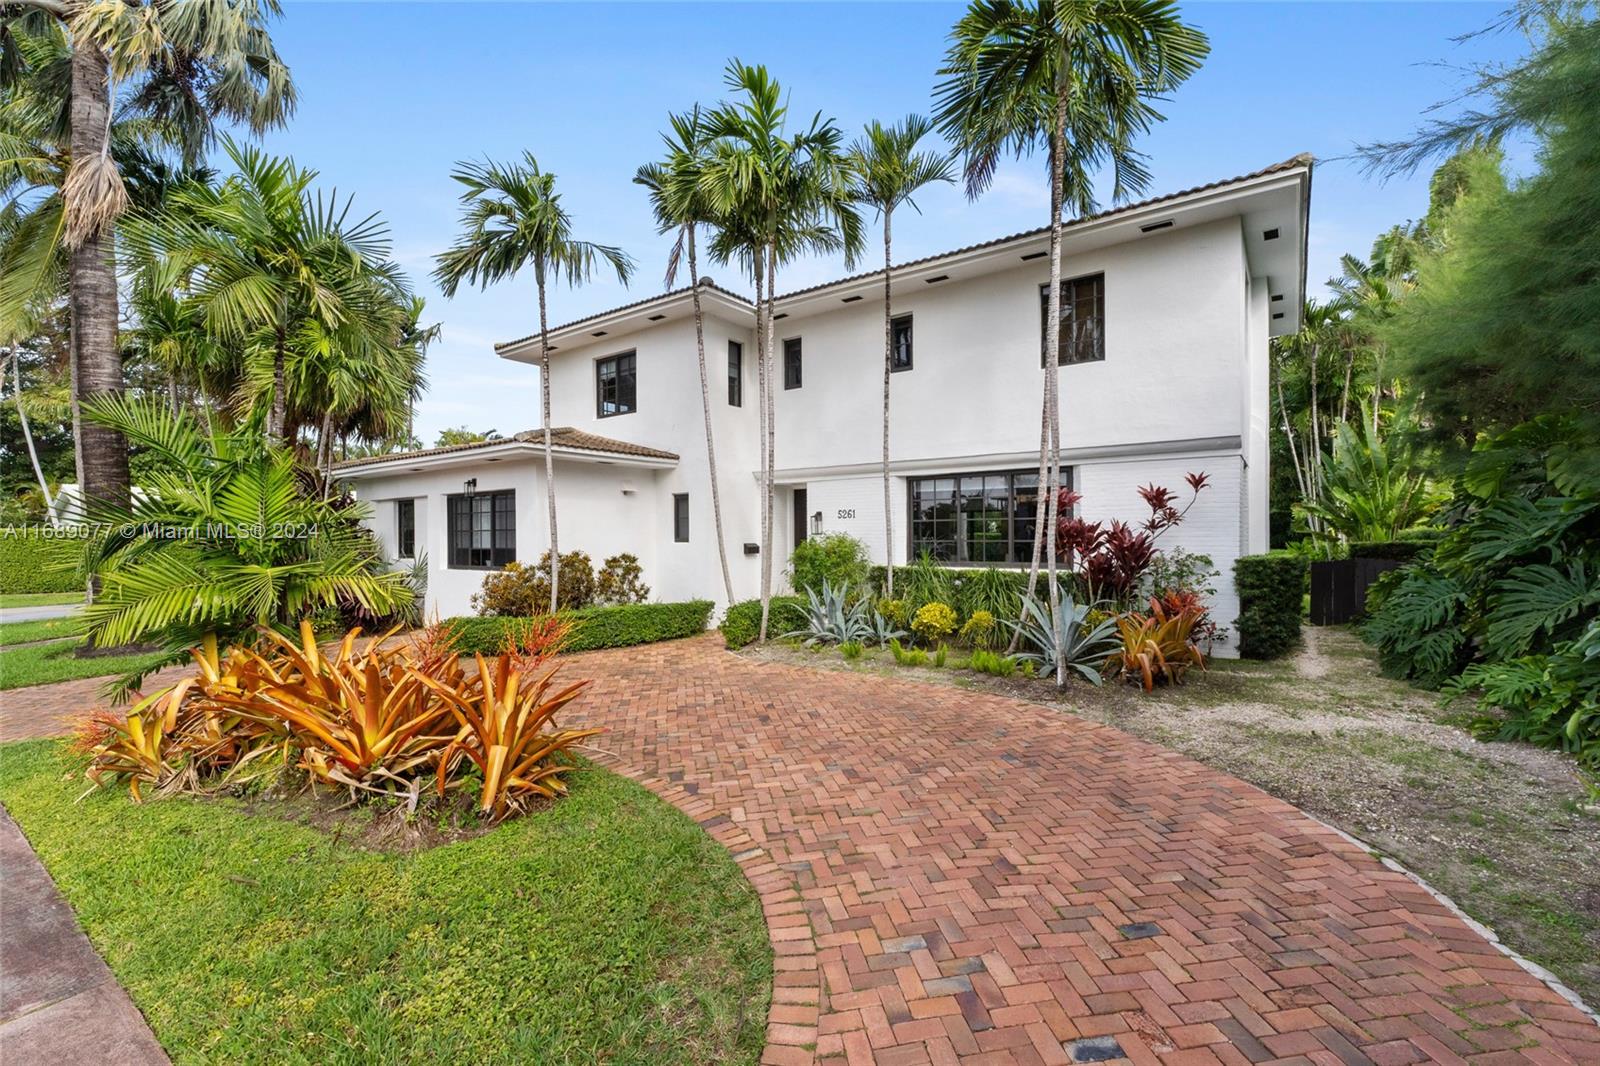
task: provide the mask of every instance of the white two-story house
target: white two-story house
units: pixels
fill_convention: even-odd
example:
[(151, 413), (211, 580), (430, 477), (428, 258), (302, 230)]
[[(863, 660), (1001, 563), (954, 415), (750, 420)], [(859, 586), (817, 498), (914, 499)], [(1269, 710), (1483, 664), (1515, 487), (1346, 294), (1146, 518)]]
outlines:
[[(1063, 461), (1087, 519), (1140, 521), (1149, 515), (1136, 490), (1153, 482), (1186, 496), (1185, 473), (1204, 472), (1211, 480), (1185, 520), (1160, 542), (1209, 555), (1221, 573), (1213, 612), (1230, 627), (1238, 612), (1230, 575), (1234, 558), (1268, 549), (1269, 337), (1295, 332), (1304, 298), (1311, 159), (1303, 155), (1258, 171), (1071, 222), (1064, 230), (1060, 384)], [(1027, 566), (1036, 507), (1048, 230), (1039, 229), (901, 264), (894, 269), (891, 477), (895, 563), (903, 564), (925, 550), (954, 566)], [(561, 325), (549, 334), (560, 546), (601, 559), (623, 551), (637, 555), (656, 600), (725, 599), (716, 546), (690, 291), (684, 288)], [(781, 572), (795, 543), (820, 531), (844, 531), (864, 541), (876, 562), (886, 559), (881, 472), (883, 334), (881, 270), (781, 295), (777, 301), (775, 572)], [(465, 614), (487, 571), (514, 560), (535, 564), (548, 546), (541, 434), (535, 427), (510, 439), (344, 462), (338, 472), (373, 509), (373, 527), (390, 556), (429, 561), (429, 614)], [(724, 526), (737, 598), (759, 594), (761, 514), (754, 307), (743, 295), (703, 283), (704, 333)], [(497, 345), (501, 357), (528, 364), (529, 425), (538, 426), (538, 339), (534, 336)]]

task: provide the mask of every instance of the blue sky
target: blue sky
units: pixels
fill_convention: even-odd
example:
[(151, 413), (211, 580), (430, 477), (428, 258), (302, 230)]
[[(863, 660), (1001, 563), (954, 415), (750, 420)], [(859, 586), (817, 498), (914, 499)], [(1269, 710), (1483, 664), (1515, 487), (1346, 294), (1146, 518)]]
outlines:
[[(448, 176), (455, 159), (534, 152), (544, 169), (556, 171), (579, 237), (624, 246), (640, 264), (630, 290), (608, 281), (550, 295), (552, 324), (660, 291), (668, 240), (655, 234), (644, 192), (630, 182), (636, 166), (657, 156), (666, 112), (721, 99), (723, 67), (730, 56), (765, 64), (784, 82), (797, 117), (821, 110), (853, 135), (867, 120), (927, 111), (947, 31), (963, 9), (957, 4), (755, 4), (331, 3), (290, 1), (273, 33), (301, 91), (301, 105), (290, 126), (267, 136), (266, 145), (322, 172), (321, 183), (355, 195), (358, 209), (380, 211), (392, 226), (395, 252), (444, 330), (429, 359), (430, 390), (417, 409), (417, 432), (428, 444), (447, 425), (512, 432), (538, 425), (537, 374), (494, 357), (493, 342), (527, 334), (538, 326), (531, 276), (446, 301), (428, 279), (432, 256), (451, 242), (458, 224), (457, 188)], [(1402, 136), (1415, 127), (1424, 108), (1459, 91), (1461, 63), (1520, 55), (1524, 43), (1512, 33), (1454, 43), (1451, 39), (1490, 23), (1499, 7), (1488, 3), (1256, 3), (1185, 4), (1186, 16), (1209, 32), (1213, 49), (1208, 63), (1164, 109), (1169, 119), (1146, 138), (1155, 195), (1253, 170), (1305, 150), (1322, 159), (1314, 181), (1309, 273), (1317, 290), (1346, 250), (1365, 255), (1376, 232), (1425, 210), (1426, 175), (1379, 184), (1340, 158), (1357, 142)], [(1048, 213), (1042, 159), (1007, 164), (986, 197), (971, 203), (955, 188), (931, 190), (920, 198), (921, 216), (896, 216), (896, 258), (911, 258), (1043, 224)], [(780, 290), (837, 277), (841, 262), (812, 259), (780, 274)], [(731, 267), (702, 269), (730, 287), (743, 287)]]

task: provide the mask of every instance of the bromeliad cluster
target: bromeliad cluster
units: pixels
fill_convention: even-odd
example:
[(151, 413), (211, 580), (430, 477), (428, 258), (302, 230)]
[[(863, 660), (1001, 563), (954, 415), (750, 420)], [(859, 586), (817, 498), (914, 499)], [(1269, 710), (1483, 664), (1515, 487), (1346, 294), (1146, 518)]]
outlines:
[(92, 757), (85, 775), (99, 787), (125, 781), (136, 801), (147, 786), (161, 793), (208, 792), (295, 767), (310, 786), (329, 785), (360, 795), (381, 795), (416, 803), (427, 789), (442, 801), (461, 791), (476, 792), (479, 815), (491, 823), (565, 791), (570, 748), (601, 730), (558, 730), (553, 718), (590, 683), (556, 684), (557, 667), (545, 665), (566, 637), (563, 624), (549, 620), (492, 660), (476, 654), (470, 671), (448, 647), (448, 633), (432, 630), (420, 639), (389, 644), (390, 632), (358, 644), (360, 629), (351, 630), (330, 654), (318, 647), (310, 622), (302, 622), (300, 643), (267, 631), (261, 651), (235, 645), (223, 656), (213, 639), (193, 651), (197, 674), (136, 704), (125, 716), (98, 714), (81, 733), (78, 745)]

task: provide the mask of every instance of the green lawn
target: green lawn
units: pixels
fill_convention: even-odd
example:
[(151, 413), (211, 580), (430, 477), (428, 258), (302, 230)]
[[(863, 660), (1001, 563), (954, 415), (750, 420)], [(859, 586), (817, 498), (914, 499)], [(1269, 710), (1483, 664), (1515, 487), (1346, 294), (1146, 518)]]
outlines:
[(85, 678), (124, 674), (136, 667), (160, 657), (149, 653), (81, 658), (73, 656), (76, 640), (62, 640), (41, 644), (0, 648), (0, 690)]
[(773, 964), (758, 899), (729, 855), (693, 822), (633, 782), (589, 766), (572, 775), (570, 797), (477, 838), (403, 856), (358, 850), (317, 829), (245, 812), (236, 801), (156, 800), (135, 806), (121, 792), (100, 792), (74, 804), (85, 783), (65, 771), (80, 764), (51, 740), (0, 747), (0, 798), (28, 837), (80, 920), (175, 1062), (755, 1063), (761, 1054)]
[(63, 593), (29, 593), (25, 594), (9, 593), (0, 593), (0, 609), (83, 603), (84, 593), (80, 591)]
[(74, 628), (81, 620), (73, 617), (40, 620), (0, 623), (0, 646), (11, 645), (54, 638), (63, 638), (73, 635)]

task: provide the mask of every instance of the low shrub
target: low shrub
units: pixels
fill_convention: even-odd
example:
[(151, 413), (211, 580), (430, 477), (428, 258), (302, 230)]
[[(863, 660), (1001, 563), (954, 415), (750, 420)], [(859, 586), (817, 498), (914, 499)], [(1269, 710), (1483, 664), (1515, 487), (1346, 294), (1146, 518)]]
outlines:
[(1407, 562), (1430, 556), (1435, 546), (1434, 542), (1419, 540), (1398, 540), (1394, 541), (1356, 541), (1349, 544), (1349, 558), (1388, 560)]
[(932, 659), (933, 665), (937, 668), (944, 668), (946, 664), (948, 655), (948, 649), (947, 645), (941, 643), (935, 651)]
[(955, 631), (957, 623), (957, 613), (947, 604), (940, 602), (931, 602), (918, 609), (912, 620), (910, 628), (915, 635), (925, 643), (932, 644), (948, 636)]
[(1021, 608), (1021, 597), (1026, 585), (1026, 573), (992, 567), (981, 567), (960, 572), (955, 591), (955, 605), (962, 617), (970, 618), (979, 613), (986, 613), (992, 618), (1014, 619), (1019, 615)]
[(806, 590), (820, 590), (825, 582), (835, 588), (866, 589), (871, 566), (865, 545), (858, 539), (847, 534), (835, 532), (809, 537), (797, 545), (790, 559), (790, 581), (795, 592), (803, 594)]
[(779, 636), (785, 638), (802, 637), (805, 645), (860, 643), (875, 634), (870, 602), (865, 597), (852, 600), (849, 586), (835, 586), (825, 580), (820, 589), (806, 589), (805, 623), (791, 631), (781, 632)]
[(1442, 687), (1448, 703), (1464, 696), (1474, 697), (1479, 714), (1472, 730), (1483, 739), (1520, 741), (1566, 751), (1587, 771), (1600, 773), (1600, 620), (1591, 623), (1578, 640), (1557, 644), (1550, 654), (1533, 654), (1495, 663), (1473, 663)]
[(598, 604), (609, 605), (643, 603), (649, 600), (650, 588), (642, 582), (642, 568), (637, 557), (631, 553), (622, 553), (606, 559), (596, 574), (595, 589), (595, 599)]
[(1301, 614), (1309, 567), (1305, 559), (1284, 551), (1276, 551), (1260, 555), (1241, 557), (1234, 564), (1235, 587), (1240, 603), (1240, 614), (1237, 623), (1240, 656), (1253, 659), (1272, 659), (1280, 657), (1299, 645), (1301, 637)]
[(919, 648), (905, 648), (897, 638), (890, 642), (889, 648), (897, 663), (904, 666), (926, 666), (928, 662), (928, 657), (925, 651)]
[(935, 603), (948, 605), (955, 600), (956, 573), (938, 564), (928, 552), (924, 551), (915, 563), (896, 573), (896, 594), (906, 601), (908, 614), (913, 620), (923, 607)]
[(1017, 660), (997, 652), (980, 647), (974, 649), (967, 663), (968, 668), (978, 672), (1000, 677), (1010, 677), (1015, 674), (1017, 667)]
[[(481, 592), (472, 597), (472, 604), (480, 616), (529, 617), (548, 613), (550, 601), (550, 553), (546, 551), (537, 566), (529, 567), (517, 562), (508, 563), (502, 570), (486, 575)], [(574, 551), (561, 555), (558, 595), (560, 610), (576, 610), (591, 606), (595, 602), (596, 578), (588, 553)]]
[(864, 647), (860, 642), (852, 641), (848, 641), (839, 645), (839, 649), (843, 657), (847, 660), (855, 660), (860, 659), (864, 652)]
[(987, 610), (980, 609), (971, 613), (959, 631), (960, 638), (970, 646), (976, 649), (987, 649), (993, 646), (998, 630), (998, 625), (994, 615)]
[[(636, 645), (697, 635), (705, 631), (713, 604), (707, 600), (681, 602), (600, 606), (562, 613), (557, 617), (570, 627), (564, 650), (574, 652)], [(527, 633), (544, 620), (540, 617), (460, 617), (447, 620), (452, 649), (465, 653), (496, 654), (510, 642), (520, 643)]]
[[(744, 601), (728, 606), (720, 626), (727, 648), (738, 649), (755, 642), (758, 638), (762, 603), (757, 599)], [(803, 628), (806, 623), (806, 610), (808, 602), (804, 596), (773, 596), (769, 604), (769, 637)]]
[(900, 599), (883, 599), (878, 601), (876, 608), (877, 612), (890, 624), (897, 627), (905, 627), (909, 621), (909, 615), (906, 602)]
[(0, 589), (9, 594), (82, 592), (85, 587), (74, 564), (82, 554), (84, 544), (69, 537), (53, 536), (36, 529), (0, 528)]
[(1191, 666), (1204, 667), (1204, 658), (1192, 639), (1193, 631), (1204, 615), (1202, 611), (1191, 608), (1169, 615), (1160, 610), (1159, 601), (1152, 601), (1152, 615), (1131, 612), (1118, 618), (1116, 624), (1120, 645), (1106, 662), (1105, 671), (1111, 677), (1121, 677), (1140, 684), (1147, 693), (1159, 682), (1179, 684)]

